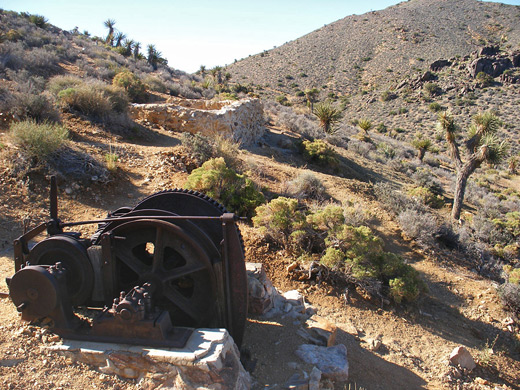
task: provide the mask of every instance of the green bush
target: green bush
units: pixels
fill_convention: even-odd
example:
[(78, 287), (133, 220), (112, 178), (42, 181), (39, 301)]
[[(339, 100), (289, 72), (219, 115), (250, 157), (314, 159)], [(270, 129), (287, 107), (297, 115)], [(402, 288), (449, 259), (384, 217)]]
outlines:
[(290, 102), (289, 101), (285, 95), (278, 95), (277, 97), (276, 95), (275, 101), (280, 104), (284, 106), (290, 106)]
[(305, 213), (299, 210), (298, 200), (284, 197), (279, 197), (266, 204), (256, 208), (255, 215), (252, 219), (254, 226), (259, 229), (261, 233), (265, 235), (281, 245), (288, 245), (291, 234), (304, 228), (305, 224)]
[[(402, 258), (395, 254), (383, 251), (383, 242), (366, 226), (355, 227), (343, 224), (343, 229), (337, 233), (329, 234), (326, 241), (329, 248), (337, 248), (333, 251), (328, 249), (325, 255), (325, 259), (320, 260), (323, 265), (335, 263), (335, 268), (351, 274), (354, 278), (371, 282), (380, 281), (388, 291), (388, 295), (396, 302), (415, 300), (424, 286), (416, 270), (409, 265), (405, 264)], [(343, 258), (338, 261), (343, 254)]]
[(123, 89), (127, 92), (128, 96), (132, 102), (138, 103), (146, 101), (147, 96), (145, 86), (141, 81), (136, 75), (129, 71), (124, 71), (117, 74), (112, 81), (112, 85)]
[(408, 193), (410, 196), (419, 200), (424, 204), (436, 209), (441, 209), (444, 205), (444, 199), (440, 196), (435, 194), (428, 188), (418, 186), (420, 187), (415, 187), (409, 190)]
[(430, 111), (434, 112), (435, 113), (442, 111), (444, 109), (441, 104), (440, 104), (436, 102), (432, 102), (434, 103), (430, 103), (428, 107)]
[(486, 73), (481, 71), (476, 75), (476, 79), (482, 86), (483, 87), (487, 87), (491, 86), (494, 82), (494, 80), (492, 76)]
[(47, 85), (47, 90), (53, 94), (57, 96), (60, 91), (70, 88), (78, 87), (84, 84), (86, 81), (78, 77), (69, 75), (63, 76), (56, 76), (50, 79)]
[(322, 232), (336, 232), (341, 228), (345, 221), (344, 212), (343, 208), (341, 206), (334, 204), (329, 204), (322, 208), (307, 216), (307, 222), (314, 230)]
[(68, 109), (76, 110), (86, 115), (98, 118), (103, 119), (109, 115), (114, 111), (120, 113), (126, 112), (128, 108), (128, 102), (125, 91), (119, 88), (98, 83), (87, 83), (74, 87), (61, 90), (58, 94), (58, 99), (61, 105)]
[(339, 160), (336, 153), (331, 146), (322, 140), (318, 140), (312, 141), (306, 140), (302, 142), (303, 150), (303, 155), (306, 160), (317, 164), (322, 166), (326, 166), (330, 167), (335, 168), (339, 165)]
[(10, 134), (15, 144), (19, 145), (22, 150), (31, 158), (35, 159), (39, 162), (45, 161), (63, 145), (68, 136), (68, 129), (58, 124), (44, 123), (38, 123), (34, 120), (26, 120), (24, 121), (12, 123), (10, 127)]
[(427, 95), (431, 97), (438, 95), (442, 92), (442, 89), (435, 83), (429, 82), (424, 84), (423, 88)]
[(285, 248), (290, 253), (298, 255), (302, 258), (310, 258), (321, 255), (320, 263), (341, 275), (348, 281), (365, 288), (367, 286), (378, 286), (370, 291), (380, 295), (386, 295), (396, 302), (413, 301), (425, 287), (414, 268), (406, 264), (401, 257), (383, 250), (383, 241), (373, 233), (369, 227), (365, 226), (354, 227), (345, 223), (345, 209), (337, 204), (329, 204), (312, 212), (302, 208), (296, 199), (280, 197), (256, 209), (256, 215), (253, 219), (254, 226), (265, 235)]
[(262, 193), (257, 190), (253, 182), (248, 178), (243, 175), (238, 174), (227, 166), (223, 158), (219, 157), (207, 161), (199, 168), (193, 170), (187, 180), (185, 187), (191, 189), (202, 192), (219, 201), (231, 211), (241, 215), (251, 216), (256, 207), (265, 201)]
[(386, 102), (394, 99), (398, 96), (394, 93), (389, 91), (385, 91), (381, 94), (380, 99), (382, 102)]

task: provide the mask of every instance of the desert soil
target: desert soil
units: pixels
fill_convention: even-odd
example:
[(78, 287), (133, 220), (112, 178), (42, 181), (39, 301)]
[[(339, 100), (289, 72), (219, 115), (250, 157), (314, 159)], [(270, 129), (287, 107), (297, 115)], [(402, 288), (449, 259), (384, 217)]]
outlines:
[[(508, 326), (509, 314), (502, 309), (494, 284), (463, 264), (451, 252), (427, 254), (402, 236), (397, 226), (368, 193), (368, 183), (317, 172), (333, 199), (358, 203), (373, 213), (372, 227), (383, 237), (388, 250), (399, 253), (410, 261), (421, 274), (430, 291), (412, 305), (383, 305), (367, 301), (355, 293), (350, 294), (347, 302), (340, 287), (327, 284), (316, 285), (291, 279), (286, 270), (290, 262), (283, 252), (271, 249), (247, 223), (241, 229), (245, 239), (247, 261), (263, 263), (275, 287), (281, 291), (298, 289), (322, 316), (338, 326), (337, 343), (345, 344), (349, 352), (350, 382), (338, 384), (323, 383), (325, 388), (406, 389), (520, 389), (520, 342), (517, 328)], [(59, 187), (60, 217), (64, 222), (103, 217), (109, 211), (124, 206), (133, 206), (139, 199), (158, 191), (182, 186), (188, 174), (172, 162), (180, 151), (178, 137), (161, 129), (149, 129), (150, 134), (145, 140), (127, 141), (114, 137), (110, 140), (104, 132), (89, 123), (67, 116), (65, 120), (77, 145), (102, 160), (102, 151), (97, 145), (112, 143), (119, 157), (118, 170), (110, 182), (93, 184), (87, 187), (64, 181)], [(21, 323), (15, 308), (5, 293), (0, 299), (0, 388), (11, 389), (132, 389), (144, 387), (140, 383), (102, 374), (87, 366), (45, 352), (41, 347), (60, 341), (46, 331)], [(242, 348), (256, 388), (281, 388), (292, 376), (310, 372), (310, 367), (299, 361), (294, 352), (304, 341), (296, 332), (300, 325), (288, 319), (278, 318), (267, 320), (249, 318)], [(11, 177), (4, 159), (0, 159), (5, 166), (0, 166), (0, 293), (8, 292), (4, 280), (13, 273), (12, 240), (23, 232), (23, 223), (33, 226), (45, 220), (48, 214), (47, 180), (34, 172), (22, 179)], [(252, 167), (251, 172), (255, 179), (275, 193), (283, 192), (283, 183), (305, 168), (291, 157), (270, 146), (269, 137), (266, 146), (241, 153), (240, 158)], [(458, 372), (447, 363), (450, 353), (458, 345), (465, 345), (479, 364), (472, 373)], [(369, 342), (377, 338), (383, 343), (377, 351), (372, 350)], [(280, 129), (271, 129), (273, 136), (284, 137)], [(3, 143), (9, 144), (5, 133), (0, 133)], [(93, 232), (85, 228), (81, 232), (87, 236)], [(364, 166), (368, 161), (357, 161)]]

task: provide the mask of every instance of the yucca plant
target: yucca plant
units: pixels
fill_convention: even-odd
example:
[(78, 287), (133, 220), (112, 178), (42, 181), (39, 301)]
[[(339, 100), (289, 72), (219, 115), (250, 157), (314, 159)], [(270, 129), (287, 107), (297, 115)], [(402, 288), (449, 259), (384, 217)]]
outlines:
[(372, 128), (372, 124), (370, 120), (366, 118), (362, 118), (357, 121), (357, 126), (365, 132), (365, 134), (368, 134), (368, 131)]
[(423, 137), (422, 134), (417, 134), (415, 139), (412, 141), (412, 145), (418, 150), (418, 157), (421, 162), (422, 162), (426, 151), (430, 150), (432, 146), (432, 142), (428, 139)]
[(470, 175), (484, 162), (495, 164), (499, 163), (507, 156), (508, 148), (506, 141), (500, 141), (496, 134), (502, 123), (498, 117), (492, 112), (488, 112), (480, 113), (474, 116), (465, 143), (468, 154), (466, 161), (462, 162), (459, 146), (456, 140), (456, 133), (458, 128), (452, 115), (446, 112), (442, 112), (439, 116), (437, 125), (438, 129), (444, 132), (450, 148), (451, 156), (455, 164), (457, 173), (456, 178), (456, 183), (452, 213), (452, 217), (457, 220), (459, 219), (464, 198), (467, 181)]
[(324, 102), (317, 105), (313, 113), (320, 121), (320, 125), (323, 129), (325, 133), (331, 134), (334, 133), (334, 125), (340, 121), (342, 117), (342, 113), (340, 109), (334, 106), (329, 102)]

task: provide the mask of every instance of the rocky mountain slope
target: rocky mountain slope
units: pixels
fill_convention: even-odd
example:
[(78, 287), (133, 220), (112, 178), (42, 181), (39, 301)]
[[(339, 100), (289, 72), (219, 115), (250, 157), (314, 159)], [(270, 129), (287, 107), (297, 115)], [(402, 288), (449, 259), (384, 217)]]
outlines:
[(507, 47), (518, 48), (520, 41), (520, 7), (474, 0), (412, 0), (378, 11), (346, 17), (274, 49), (244, 59), (227, 67), (236, 82), (253, 84), (274, 89), (284, 93), (294, 93), (290, 85), (296, 83), (302, 89), (315, 87), (346, 95), (355, 94), (361, 89), (387, 89), (398, 84), (403, 79), (411, 76), (418, 70), (427, 70), (427, 66), (435, 60), (466, 56), (481, 46), (505, 42)]

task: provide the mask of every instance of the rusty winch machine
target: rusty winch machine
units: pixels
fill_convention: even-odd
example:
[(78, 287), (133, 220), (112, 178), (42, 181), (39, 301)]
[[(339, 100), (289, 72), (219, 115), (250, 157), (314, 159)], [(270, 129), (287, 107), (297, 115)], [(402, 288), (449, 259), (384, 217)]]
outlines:
[[(64, 222), (58, 219), (57, 181), (51, 177), (50, 196), (50, 219), (14, 240), (15, 274), (7, 280), (11, 299), (25, 321), (46, 320), (54, 333), (66, 338), (93, 341), (138, 344), (161, 347), (183, 347), (194, 328), (227, 328), (237, 344), (241, 344), (247, 313), (247, 278), (245, 268), (243, 242), (236, 222), (237, 217), (211, 198), (197, 192), (178, 189), (163, 191), (147, 197), (134, 207), (124, 207), (111, 212), (105, 219), (74, 222)], [(82, 238), (79, 232), (65, 231), (75, 226), (97, 223), (97, 231), (89, 238)], [(97, 316), (82, 315), (81, 308), (97, 308)], [(48, 236), (34, 245), (35, 238), (46, 232)]]

